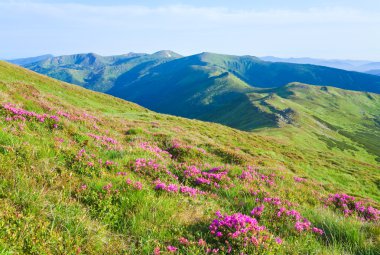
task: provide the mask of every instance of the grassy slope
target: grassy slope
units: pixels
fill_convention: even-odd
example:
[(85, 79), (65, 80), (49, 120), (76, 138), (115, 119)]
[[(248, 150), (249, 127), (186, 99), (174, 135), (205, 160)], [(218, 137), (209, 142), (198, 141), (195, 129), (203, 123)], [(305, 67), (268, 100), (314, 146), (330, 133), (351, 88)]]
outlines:
[[(251, 94), (252, 102), (264, 111), (272, 112), (280, 112), (286, 109), (292, 109), (292, 115), (288, 124), (280, 120), (281, 129), (265, 128), (257, 130), (259, 133), (282, 139), (300, 149), (305, 148), (313, 148), (314, 152), (329, 151), (337, 156), (331, 163), (348, 159), (351, 161), (358, 160), (378, 165), (380, 161), (378, 146), (380, 142), (379, 124), (380, 108), (380, 97), (375, 94), (362, 93), (342, 90), (336, 88), (311, 86), (295, 83), (282, 88)], [(361, 168), (347, 168), (344, 174), (336, 176), (334, 172), (326, 171), (312, 173), (313, 177), (328, 182), (336, 182), (345, 185), (349, 183), (365, 189), (371, 189), (373, 193), (378, 193), (379, 187), (379, 168), (377, 167), (369, 174), (361, 172)], [(360, 182), (352, 182), (358, 174), (366, 177)]]
[[(217, 242), (208, 235), (208, 228), (216, 210), (229, 213), (240, 212), (248, 214), (256, 204), (254, 196), (249, 194), (250, 189), (266, 190), (270, 196), (289, 200), (300, 205), (295, 207), (314, 224), (325, 231), (326, 235), (319, 237), (311, 233), (298, 234), (284, 226), (277, 226), (266, 216), (259, 221), (271, 231), (284, 239), (284, 245), (266, 253), (289, 254), (375, 254), (379, 252), (379, 224), (362, 222), (352, 217), (344, 218), (341, 213), (323, 207), (319, 199), (332, 192), (343, 191), (361, 197), (370, 197), (374, 206), (380, 202), (379, 193), (373, 183), (379, 176), (379, 170), (376, 164), (360, 158), (354, 160), (346, 155), (323, 149), (306, 148), (301, 151), (280, 140), (232, 129), (220, 125), (159, 114), (147, 110), (134, 104), (57, 81), (0, 61), (0, 104), (9, 102), (28, 110), (40, 113), (55, 114), (61, 110), (78, 117), (74, 119), (60, 118), (57, 128), (52, 128), (49, 122), (43, 123), (33, 120), (24, 122), (4, 120), (10, 114), (0, 107), (0, 166), (1, 170), (0, 199), (2, 210), (0, 214), (0, 251), (4, 254), (26, 253), (31, 254), (100, 254), (104, 253), (151, 254), (153, 249), (158, 246), (164, 247), (169, 244), (179, 246), (178, 239), (181, 235), (193, 240), (203, 237), (211, 244)], [(154, 158), (180, 176), (179, 163), (218, 166), (229, 164), (231, 181), (237, 186), (230, 189), (211, 189), (212, 196), (201, 196), (190, 198), (180, 194), (159, 193), (153, 189), (152, 176), (148, 174), (138, 174), (132, 171), (131, 163), (137, 158)], [(247, 185), (236, 178), (247, 165), (254, 165), (261, 174), (275, 174), (275, 186), (269, 186), (257, 181)], [(177, 151), (176, 158), (158, 158), (154, 154), (139, 147), (139, 142), (147, 142), (168, 150), (174, 141), (178, 139), (183, 146)], [(119, 142), (118, 148), (108, 150), (88, 136), (89, 133), (111, 137)], [(142, 191), (127, 187), (124, 176), (117, 176), (116, 172), (126, 172), (128, 177), (143, 184)], [(96, 161), (100, 159), (113, 161), (118, 165), (106, 167), (102, 165), (88, 166), (86, 161)], [(202, 248), (180, 246), (180, 254), (202, 254)], [(89, 158), (83, 162), (75, 158), (81, 149), (85, 149)], [(109, 194), (102, 188), (110, 183), (121, 192)], [(303, 183), (294, 183), (293, 176), (301, 176), (308, 179)], [(159, 178), (168, 182), (178, 183), (161, 172)], [(347, 179), (347, 171), (361, 171)], [(323, 179), (322, 173), (333, 174), (334, 178)], [(82, 184), (87, 185), (87, 190), (81, 191)], [(201, 153), (198, 148), (206, 149), (206, 154)], [(346, 183), (337, 182), (342, 177)], [(205, 190), (209, 188), (194, 186)]]

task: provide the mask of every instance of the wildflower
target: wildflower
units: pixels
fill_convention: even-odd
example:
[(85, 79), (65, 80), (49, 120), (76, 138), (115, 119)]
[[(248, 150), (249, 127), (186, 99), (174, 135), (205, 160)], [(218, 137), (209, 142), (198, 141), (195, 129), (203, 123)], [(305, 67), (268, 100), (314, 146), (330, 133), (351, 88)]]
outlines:
[(199, 184), (210, 184), (211, 183), (210, 180), (206, 179), (202, 177), (198, 177), (197, 179), (196, 177), (196, 183)]
[(142, 188), (142, 183), (137, 181), (137, 182), (134, 183), (134, 187), (138, 190), (141, 190)]
[(160, 247), (156, 247), (154, 250), (153, 254), (156, 255), (160, 255), (161, 254)]
[(294, 181), (297, 182), (304, 182), (307, 180), (304, 178), (298, 177), (294, 177)]
[(276, 236), (275, 241), (277, 244), (282, 244), (283, 242), (283, 240), (281, 238), (277, 237)]
[(168, 247), (167, 245), (167, 250), (172, 253), (176, 252), (178, 248), (170, 245)]
[(166, 184), (162, 182), (159, 180), (159, 179), (155, 181), (156, 186), (155, 187), (156, 190), (166, 190)]
[(305, 219), (302, 221), (297, 221), (295, 224), (295, 229), (299, 232), (301, 232), (305, 230), (309, 230), (309, 229), (311, 225), (311, 223)]
[(198, 242), (198, 246), (206, 246), (207, 245), (206, 241), (202, 240), (204, 239), (199, 239)]
[(49, 117), (51, 118), (49, 119), (52, 119), (58, 122), (59, 121), (59, 117), (58, 117), (54, 115), (53, 115)]
[(260, 206), (259, 206), (255, 208), (251, 211), (251, 215), (256, 216), (261, 216), (261, 214), (262, 214), (265, 207), (266, 206), (262, 205)]
[(178, 192), (178, 186), (174, 184), (169, 184), (166, 189), (168, 192)]
[(112, 183), (110, 183), (108, 184), (104, 186), (103, 185), (103, 190), (105, 190), (109, 192), (110, 191), (112, 187)]
[(312, 229), (313, 232), (319, 234), (319, 235), (323, 235), (324, 233), (325, 232), (321, 229), (314, 227)]
[(188, 245), (191, 243), (188, 241), (189, 240), (183, 237), (180, 237), (179, 240), (180, 243), (184, 245)]

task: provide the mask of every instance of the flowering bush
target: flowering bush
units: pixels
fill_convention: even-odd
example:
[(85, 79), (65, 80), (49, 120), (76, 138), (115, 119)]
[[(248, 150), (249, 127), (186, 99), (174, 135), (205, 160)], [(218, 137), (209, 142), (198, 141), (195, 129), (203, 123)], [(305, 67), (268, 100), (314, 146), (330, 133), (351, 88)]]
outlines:
[(371, 206), (365, 206), (363, 201), (357, 201), (355, 197), (344, 194), (336, 193), (338, 194), (330, 194), (326, 200), (325, 198), (325, 205), (333, 207), (337, 210), (342, 211), (346, 217), (352, 215), (356, 215), (363, 220), (370, 221), (378, 221), (380, 218), (380, 210), (376, 209)]
[(189, 195), (190, 196), (202, 195), (206, 194), (206, 192), (187, 186), (172, 184), (166, 184), (158, 179), (154, 182), (155, 186), (155, 190), (162, 190), (166, 191), (170, 193), (176, 193), (180, 192), (180, 193)]
[(273, 186), (275, 183), (276, 174), (273, 173), (269, 175), (262, 174), (260, 173), (254, 168), (250, 166), (249, 165), (245, 171), (244, 169), (239, 177), (238, 175), (238, 178), (245, 182), (251, 183), (254, 182), (258, 184), (265, 184), (269, 186)]
[(234, 186), (234, 185), (231, 179), (228, 175), (229, 172), (228, 169), (221, 167), (215, 167), (208, 170), (202, 171), (197, 166), (191, 165), (189, 166), (183, 166), (184, 168), (182, 171), (183, 179), (185, 182), (189, 182), (194, 185), (209, 189), (214, 188), (218, 189), (222, 188), (224, 189), (228, 189)]
[(172, 146), (166, 150), (174, 157), (172, 158), (178, 161), (183, 162), (184, 162), (189, 159), (195, 159), (193, 160), (202, 159), (207, 153), (204, 149), (188, 145), (186, 145), (177, 140), (173, 140), (172, 142)]
[(38, 122), (45, 123), (43, 122), (50, 124), (52, 128), (57, 128), (58, 126), (59, 119), (56, 115), (40, 114), (20, 108), (18, 108), (13, 105), (9, 103), (7, 103), (2, 105), (6, 112), (8, 116), (5, 119), (7, 122), (20, 120), (20, 121), (24, 122), (28, 120), (37, 120)]
[(217, 218), (214, 219), (209, 227), (210, 233), (219, 245), (219, 249), (227, 251), (227, 253), (231, 253), (233, 251), (246, 252), (251, 251), (249, 252), (270, 248), (270, 246), (276, 242), (272, 234), (269, 233), (264, 226), (260, 226), (258, 222), (255, 218), (240, 213), (236, 213), (231, 215), (227, 214), (223, 215), (218, 211), (216, 214)]
[(307, 180), (305, 178), (299, 177), (294, 177), (294, 181), (297, 182), (302, 183), (300, 182), (304, 182)]
[(146, 151), (148, 151), (154, 154), (157, 158), (162, 159), (167, 158), (167, 157), (171, 158), (173, 156), (167, 151), (163, 150), (156, 145), (152, 145), (147, 142), (141, 142), (139, 145), (140, 148)]
[(274, 225), (278, 225), (278, 227), (285, 228), (283, 227), (289, 228), (289, 231), (293, 229), (296, 233), (307, 232), (311, 231), (317, 234), (322, 235), (324, 232), (320, 229), (312, 226), (311, 222), (306, 218), (301, 215), (301, 213), (294, 209), (294, 205), (288, 201), (284, 201), (277, 197), (264, 197), (261, 199), (257, 198), (255, 202), (262, 203), (251, 211), (251, 215), (257, 217), (259, 220), (264, 214), (266, 218), (270, 218)]
[(114, 139), (106, 136), (104, 135), (97, 135), (90, 133), (87, 135), (92, 138), (99, 143), (99, 145), (108, 150), (122, 150), (122, 147), (117, 140)]

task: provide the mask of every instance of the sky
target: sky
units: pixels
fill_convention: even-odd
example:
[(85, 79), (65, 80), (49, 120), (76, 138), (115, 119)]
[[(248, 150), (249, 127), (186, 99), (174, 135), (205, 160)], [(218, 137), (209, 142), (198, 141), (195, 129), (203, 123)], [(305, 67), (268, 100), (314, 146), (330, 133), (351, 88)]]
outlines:
[(356, 59), (380, 61), (380, 0), (312, 0), (308, 1), (304, 0), (195, 0), (191, 1), (171, 0), (150, 0), (146, 1), (112, 0), (105, 1), (95, 0), (0, 0), (0, 59), (12, 59), (47, 54), (60, 55), (93, 52), (103, 55), (114, 55), (132, 52), (152, 53), (161, 50), (172, 50), (184, 55), (189, 55), (201, 52), (211, 52), (239, 55), (290, 57), (309, 57), (331, 59)]

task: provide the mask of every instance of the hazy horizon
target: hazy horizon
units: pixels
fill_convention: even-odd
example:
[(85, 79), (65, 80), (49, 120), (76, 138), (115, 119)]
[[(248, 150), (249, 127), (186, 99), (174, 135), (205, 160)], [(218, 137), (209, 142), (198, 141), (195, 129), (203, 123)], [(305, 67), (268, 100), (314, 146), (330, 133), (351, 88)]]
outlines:
[[(1, 58), (0, 56), (0, 60), (11, 60), (24, 59), (43, 56), (46, 55), (51, 55), (54, 57), (82, 54), (94, 54), (99, 55), (104, 57), (111, 56), (125, 55), (130, 53), (143, 54), (153, 54), (160, 51), (172, 51), (169, 49), (164, 49), (166, 50), (162, 50), (151, 52), (136, 52), (132, 51), (109, 55), (100, 54), (96, 52), (80, 52), (68, 54), (56, 55), (49, 53), (38, 55), (27, 56), (14, 58)], [(235, 55), (237, 56), (249, 56), (261, 58), (265, 58), (270, 57), (282, 59), (312, 59), (330, 61), (348, 61), (369, 62), (378, 62), (377, 60), (359, 59), (347, 59), (343, 58), (337, 59), (338, 58), (333, 59), (327, 58), (315, 58), (307, 56), (297, 57), (290, 56), (288, 57), (283, 57), (270, 55), (264, 56), (258, 56), (246, 54)], [(194, 54), (182, 54), (179, 52), (174, 52), (181, 55), (185, 57), (189, 56), (194, 55)], [(231, 54), (225, 54), (221, 52), (208, 52), (206, 53), (211, 53), (225, 55), (233, 55)], [(204, 51), (202, 52), (195, 53), (195, 56), (197, 54), (204, 53)]]
[(0, 18), (0, 59), (11, 59), (31, 57), (47, 54), (64, 55), (93, 52), (102, 55), (117, 55), (132, 52), (152, 53), (164, 49), (171, 50), (183, 55), (190, 55), (202, 52), (211, 52), (234, 55), (271, 56), (283, 58), (313, 58), (333, 60), (361, 60), (376, 61), (380, 60), (380, 34), (377, 29), (380, 25), (380, 2), (372, 0), (356, 1), (327, 0), (317, 1), (288, 1), (270, 0), (263, 3), (253, 3), (249, 1), (195, 1), (188, 3), (178, 0), (167, 0), (138, 2), (134, 1), (94, 1), (80, 0), (62, 1), (40, 0), (8, 1), (0, 1), (0, 10), (2, 14)]

